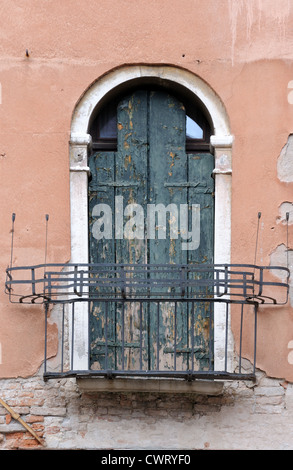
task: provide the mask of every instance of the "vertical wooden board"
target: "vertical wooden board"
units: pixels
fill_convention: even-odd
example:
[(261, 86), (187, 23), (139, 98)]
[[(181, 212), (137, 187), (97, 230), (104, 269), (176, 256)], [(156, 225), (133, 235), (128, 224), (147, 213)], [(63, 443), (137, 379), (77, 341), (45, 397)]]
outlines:
[[(214, 256), (214, 180), (212, 176), (212, 172), (214, 168), (214, 158), (212, 154), (208, 153), (202, 153), (198, 154), (188, 154), (190, 179), (195, 185), (189, 188), (189, 198), (190, 204), (200, 204), (200, 243), (198, 249), (188, 251), (188, 263), (203, 266), (213, 264)], [(213, 321), (213, 304), (206, 302), (201, 302), (195, 304), (194, 333), (195, 346), (199, 349), (196, 355), (200, 369), (206, 368), (210, 368), (210, 343), (213, 333), (212, 329)], [(212, 296), (213, 289), (205, 287), (201, 293), (206, 297)], [(213, 273), (204, 273), (199, 277), (209, 279), (213, 278)]]
[[(114, 243), (114, 239), (96, 238), (98, 234), (103, 231), (103, 226), (95, 225), (103, 214), (99, 209), (99, 204), (106, 204), (110, 209), (114, 207), (114, 190), (113, 183), (114, 179), (115, 153), (111, 152), (96, 152), (91, 155), (89, 159), (89, 163), (91, 174), (91, 178), (89, 182), (89, 247), (90, 263), (115, 263)], [(115, 314), (113, 305), (108, 306), (107, 316), (105, 309), (105, 304), (101, 302), (93, 301), (90, 306), (91, 315), (89, 321), (91, 352), (91, 363), (94, 368), (105, 368), (105, 338), (106, 332), (109, 345), (115, 343)], [(113, 365), (114, 355), (115, 350), (109, 346), (109, 353), (108, 361), (109, 365)], [(103, 287), (95, 289), (94, 295), (102, 294)]]
[(185, 185), (187, 181), (187, 158), (185, 152), (185, 110), (181, 103), (174, 98), (162, 92), (151, 92), (150, 96), (149, 115), (149, 142), (150, 148), (149, 152), (150, 168), (149, 167), (150, 201), (151, 204), (162, 204), (166, 207), (172, 203), (177, 210), (175, 219), (167, 216), (167, 222), (166, 226), (167, 230), (165, 239), (158, 239), (158, 227), (156, 231), (156, 240), (150, 240), (150, 250), (149, 259), (150, 263), (159, 264), (163, 263), (177, 264), (186, 262), (186, 253), (182, 252), (179, 234), (177, 239), (170, 239), (170, 228), (169, 221), (173, 224), (172, 228), (179, 231), (179, 210), (180, 204), (187, 204), (187, 194)]
[[(111, 263), (115, 262), (114, 249), (114, 238), (112, 237), (108, 239), (103, 238), (98, 240), (95, 235), (103, 230), (101, 226), (101, 231), (96, 223), (100, 217), (103, 217), (103, 212), (99, 213), (102, 215), (97, 215), (99, 211), (97, 206), (100, 204), (106, 204), (113, 212), (114, 204), (114, 195), (115, 197), (113, 182), (114, 182), (115, 154), (114, 152), (97, 152), (90, 156), (89, 161), (91, 176), (89, 183), (89, 223), (90, 263)], [(97, 214), (93, 216), (93, 210)], [(112, 223), (113, 221), (113, 213), (112, 215)]]
[[(118, 131), (118, 147), (115, 172), (116, 188), (115, 196), (123, 196), (124, 208), (124, 212), (128, 205), (135, 204), (139, 205), (145, 212), (147, 201), (147, 184), (148, 162), (147, 153), (148, 149), (147, 138), (147, 93), (144, 91), (138, 91), (123, 99), (119, 104), (117, 109)], [(128, 215), (124, 215), (124, 235), (123, 239), (116, 239), (116, 257), (117, 263), (129, 263), (133, 264), (146, 262), (147, 245), (145, 241), (144, 226), (144, 213), (134, 211), (135, 207), (128, 207)], [(134, 231), (131, 230), (131, 222), (142, 220), (142, 225), (136, 226)], [(143, 232), (143, 236), (141, 239), (141, 232)]]
[(214, 167), (214, 158), (212, 154), (208, 153), (197, 154), (188, 154), (189, 178), (192, 184), (189, 189), (189, 204), (200, 204), (200, 244), (197, 250), (188, 250), (189, 255), (188, 260), (190, 263), (201, 264), (213, 264), (214, 248), (214, 181), (212, 174)]
[[(147, 91), (136, 91), (122, 100), (118, 105), (117, 111), (118, 133), (118, 141), (115, 174), (115, 195), (123, 198), (124, 222), (124, 236), (115, 240), (115, 250), (116, 262), (135, 265), (147, 263), (147, 241), (145, 237), (145, 228), (144, 224), (147, 201), (148, 147), (147, 136), (148, 132), (147, 127)], [(118, 338), (122, 344), (135, 344), (139, 342), (138, 313), (137, 307), (127, 304), (118, 306), (116, 313), (118, 323), (124, 322), (123, 328), (119, 330)], [(121, 346), (117, 351), (121, 366), (129, 368), (135, 367), (138, 360), (138, 349), (128, 347), (123, 350)]]
[[(187, 260), (187, 254), (182, 249), (180, 237), (179, 216), (180, 204), (187, 204), (187, 157), (185, 151), (185, 110), (182, 104), (176, 99), (163, 92), (151, 92), (149, 102), (149, 156), (150, 166), (149, 170), (150, 180), (150, 203), (157, 205), (161, 203), (165, 209), (172, 203), (173, 212), (166, 214), (166, 218), (162, 220), (166, 228), (165, 239), (159, 239), (159, 219), (156, 231), (156, 239), (149, 239), (149, 263), (154, 264), (185, 264)], [(159, 365), (162, 369), (172, 367), (173, 358), (172, 353), (163, 354), (164, 350), (174, 351), (174, 346), (182, 347), (182, 341), (185, 342), (186, 334), (186, 318), (184, 305), (178, 303), (176, 309), (173, 302), (162, 303), (158, 313), (156, 305), (150, 305), (150, 326), (151, 344), (153, 344), (153, 367)], [(166, 293), (172, 291), (172, 285), (166, 287)], [(158, 331), (160, 348), (156, 347)], [(160, 353), (160, 360), (157, 359)]]

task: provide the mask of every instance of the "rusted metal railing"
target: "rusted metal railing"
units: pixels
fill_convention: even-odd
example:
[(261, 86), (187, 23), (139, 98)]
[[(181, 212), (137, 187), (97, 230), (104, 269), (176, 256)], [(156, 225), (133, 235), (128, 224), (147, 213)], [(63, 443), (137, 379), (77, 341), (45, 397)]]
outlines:
[[(266, 304), (283, 305), (287, 303), (289, 288), (289, 268), (274, 266), (267, 267), (252, 265), (139, 265), (117, 264), (42, 264), (42, 265), (7, 268), (5, 289), (11, 302), (44, 304), (46, 325), (45, 340), (44, 378), (53, 378), (75, 376), (102, 376), (106, 377), (125, 376), (170, 377), (192, 380), (197, 378), (212, 379), (251, 379), (255, 378), (257, 322), (258, 306)], [(59, 349), (53, 368), (47, 359), (48, 347), (48, 311), (54, 306), (59, 335)], [(80, 330), (76, 326), (80, 320), (81, 313), (85, 315), (88, 331), (84, 354), (87, 359), (81, 369), (75, 352), (80, 349), (79, 338)], [(230, 348), (231, 322), (235, 318), (233, 334), (238, 336), (239, 351), (235, 363), (235, 352)], [(249, 342), (252, 367), (248, 371), (243, 367), (244, 349)], [(222, 332), (220, 353), (215, 342), (220, 321)]]

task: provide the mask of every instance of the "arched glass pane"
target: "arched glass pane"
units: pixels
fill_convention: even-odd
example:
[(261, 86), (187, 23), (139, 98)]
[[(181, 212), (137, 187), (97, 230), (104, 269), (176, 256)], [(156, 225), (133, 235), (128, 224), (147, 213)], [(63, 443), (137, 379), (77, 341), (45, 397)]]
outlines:
[(104, 139), (113, 139), (117, 138), (117, 132), (116, 113), (116, 109), (115, 109), (107, 107), (99, 114), (99, 117), (98, 128), (99, 138)]
[(188, 116), (186, 116), (186, 138), (191, 139), (203, 139), (203, 129), (192, 119)]

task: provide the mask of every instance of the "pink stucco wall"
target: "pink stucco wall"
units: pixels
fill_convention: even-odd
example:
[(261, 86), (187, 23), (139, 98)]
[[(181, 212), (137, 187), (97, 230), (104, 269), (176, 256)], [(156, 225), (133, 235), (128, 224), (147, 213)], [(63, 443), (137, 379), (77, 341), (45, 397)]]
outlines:
[[(236, 0), (168, 0), (111, 1), (107, 0), (78, 2), (72, 0), (39, 2), (31, 0), (1, 2), (0, 62), (1, 103), (0, 108), (0, 227), (0, 268), (2, 287), (0, 291), (0, 377), (27, 376), (37, 371), (43, 359), (44, 323), (43, 311), (40, 307), (11, 305), (4, 293), (5, 270), (10, 261), (11, 213), (17, 214), (14, 250), (14, 264), (24, 265), (44, 262), (45, 214), (50, 214), (47, 262), (67, 262), (70, 258), (69, 157), (68, 146), (71, 118), (76, 104), (89, 85), (112, 69), (130, 64), (169, 64), (186, 69), (204, 79), (221, 98), (228, 113), (234, 137), (232, 191), (232, 262), (251, 264), (254, 260), (257, 213), (262, 212), (257, 263), (269, 265), (272, 254), (278, 246), (286, 242), (286, 227), (278, 220), (280, 204), (292, 201), (292, 183), (279, 181), (277, 167), (279, 155), (293, 129), (293, 105), (289, 95), (293, 78), (293, 2), (289, 0), (249, 0), (244, 2)], [(293, 319), (290, 302), (284, 308), (264, 308), (259, 316), (258, 366), (272, 376), (293, 380), (293, 364), (288, 359), (290, 342), (293, 338)], [(51, 352), (56, 346), (56, 333), (52, 326)]]

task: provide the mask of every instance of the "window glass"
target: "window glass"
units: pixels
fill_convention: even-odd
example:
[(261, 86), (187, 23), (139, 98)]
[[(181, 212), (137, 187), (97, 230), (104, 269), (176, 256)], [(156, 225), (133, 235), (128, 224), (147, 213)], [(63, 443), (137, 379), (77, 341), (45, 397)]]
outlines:
[(98, 130), (98, 137), (101, 139), (113, 139), (117, 138), (117, 126), (116, 109), (114, 109), (110, 107), (105, 107), (99, 115), (98, 118), (98, 124), (97, 122), (98, 127), (97, 132)]
[(191, 139), (203, 139), (204, 134), (203, 133), (203, 129), (192, 119), (188, 116), (186, 116), (186, 138)]

